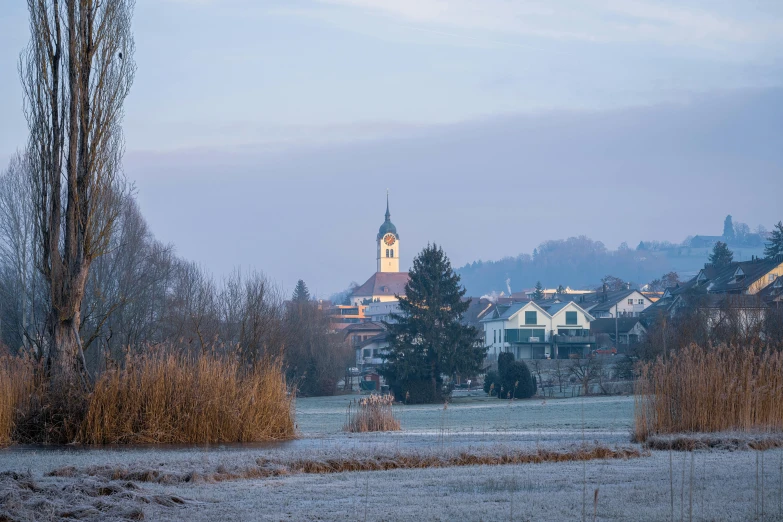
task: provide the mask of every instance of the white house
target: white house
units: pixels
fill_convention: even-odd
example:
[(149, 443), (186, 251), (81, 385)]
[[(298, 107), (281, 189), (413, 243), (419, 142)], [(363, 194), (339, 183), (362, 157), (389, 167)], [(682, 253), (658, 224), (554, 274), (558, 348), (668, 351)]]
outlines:
[(548, 358), (567, 358), (573, 354), (580, 357), (588, 353), (595, 341), (595, 337), (590, 335), (590, 322), (595, 318), (574, 302), (561, 302), (543, 306), (531, 301), (504, 307), (497, 307), (493, 312), (480, 321), (484, 328), (485, 340), (488, 349), (487, 358), (494, 362), (500, 352), (511, 351), (517, 359)]
[(597, 318), (632, 317), (639, 317), (644, 310), (654, 303), (639, 291), (630, 289), (620, 291), (608, 292), (605, 294), (599, 292), (595, 295), (596, 303), (586, 308), (590, 314)]

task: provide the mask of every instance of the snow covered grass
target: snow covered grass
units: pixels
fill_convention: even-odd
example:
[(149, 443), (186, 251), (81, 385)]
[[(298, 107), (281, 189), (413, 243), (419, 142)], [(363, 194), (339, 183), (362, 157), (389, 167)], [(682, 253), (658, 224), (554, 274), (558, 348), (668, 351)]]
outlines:
[(636, 402), (635, 415), (635, 439), (642, 441), (655, 434), (686, 433), (708, 433), (732, 430), (745, 432), (768, 431), (783, 432), (783, 353), (768, 351), (760, 353), (752, 348), (722, 347), (707, 349), (692, 345), (668, 357), (643, 366), (635, 391)]
[[(627, 521), (702, 520), (724, 521), (783, 520), (783, 451), (711, 451), (681, 452), (655, 451), (648, 457), (635, 459), (529, 463), (500, 466), (476, 465), (463, 467), (398, 469), (333, 473), (297, 473), (242, 480), (212, 481), (196, 474), (190, 481), (135, 481), (96, 470), (90, 476), (85, 469), (61, 470), (56, 474), (0, 473), (0, 520), (49, 520), (65, 513), (78, 520), (126, 519), (207, 521), (212, 520), (485, 520), (496, 519), (550, 521), (575, 520)], [(154, 452), (154, 459), (146, 459), (149, 467), (168, 469), (171, 464)], [(180, 471), (199, 470), (198, 458)], [(237, 471), (228, 463), (222, 471), (229, 474)], [(309, 454), (315, 459), (329, 456)]]
[(393, 431), (400, 430), (400, 425), (399, 421), (395, 416), (393, 408), (394, 404), (394, 396), (390, 394), (384, 395), (378, 395), (374, 394), (348, 403), (347, 418), (344, 430), (348, 432)]

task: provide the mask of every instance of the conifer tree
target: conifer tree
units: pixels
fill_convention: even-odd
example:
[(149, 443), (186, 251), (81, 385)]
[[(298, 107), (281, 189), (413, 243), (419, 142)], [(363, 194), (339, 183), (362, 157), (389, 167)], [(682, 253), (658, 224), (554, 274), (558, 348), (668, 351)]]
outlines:
[(292, 297), (292, 301), (298, 303), (310, 302), (310, 295), (306, 285), (304, 281), (300, 279), (297, 284), (294, 290)]
[(385, 362), (380, 371), (387, 380), (396, 397), (410, 403), (434, 402), (443, 399), (442, 387), (444, 376), (462, 375), (466, 377), (474, 375), (480, 370), (486, 351), (485, 347), (477, 347), (477, 329), (461, 322), (470, 304), (470, 300), (463, 300), (466, 291), (460, 284), (460, 277), (454, 273), (449, 260), (441, 248), (433, 244), (426, 247), (415, 259), (409, 274), (410, 279), (405, 289), (406, 295), (400, 298), (400, 313), (392, 316), (395, 322), (387, 323), (389, 347)]
[(779, 221), (774, 227), (770, 238), (770, 242), (765, 245), (765, 257), (772, 258), (783, 253), (783, 222)]
[(710, 263), (719, 268), (727, 266), (733, 261), (733, 253), (724, 242), (718, 241), (715, 245), (709, 259)]
[(535, 291), (533, 295), (534, 300), (539, 300), (543, 298), (544, 296), (543, 287), (540, 281), (537, 281), (535, 288)]

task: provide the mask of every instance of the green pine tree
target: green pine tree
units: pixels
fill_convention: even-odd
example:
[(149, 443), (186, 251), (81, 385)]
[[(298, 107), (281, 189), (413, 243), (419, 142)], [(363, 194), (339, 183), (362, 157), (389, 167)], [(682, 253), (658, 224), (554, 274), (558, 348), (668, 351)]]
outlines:
[(765, 244), (765, 257), (772, 258), (783, 253), (783, 222), (779, 221), (774, 227), (770, 238), (770, 242)]
[(735, 239), (735, 234), (734, 227), (731, 215), (727, 215), (724, 221), (724, 226), (723, 237), (727, 242), (731, 241)]
[(449, 260), (441, 248), (434, 244), (428, 246), (414, 259), (413, 266), (409, 273), (410, 280), (405, 289), (406, 295), (400, 299), (400, 314), (392, 316), (396, 322), (387, 324), (389, 347), (385, 362), (380, 371), (389, 384), (396, 397), (409, 403), (428, 403), (442, 400), (443, 377), (458, 374), (466, 377), (479, 373), (487, 348), (477, 346), (478, 333), (475, 328), (462, 323), (463, 316), (471, 301), (463, 299), (466, 290), (460, 285), (460, 277), (453, 271)]
[(294, 290), (292, 297), (292, 301), (296, 303), (302, 303), (310, 301), (310, 295), (306, 285), (304, 281), (300, 279), (297, 284)]
[(724, 242), (718, 241), (714, 246), (713, 250), (709, 258), (709, 262), (718, 268), (728, 266), (733, 260), (733, 253)]
[(533, 298), (534, 300), (538, 300), (543, 299), (544, 296), (543, 287), (540, 281), (537, 281), (535, 288), (535, 292), (533, 294)]

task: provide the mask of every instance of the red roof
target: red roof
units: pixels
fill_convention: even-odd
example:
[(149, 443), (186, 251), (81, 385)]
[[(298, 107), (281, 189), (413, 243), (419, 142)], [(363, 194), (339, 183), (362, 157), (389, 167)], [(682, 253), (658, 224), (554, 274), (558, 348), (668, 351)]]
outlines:
[(405, 287), (409, 280), (409, 276), (407, 272), (376, 272), (362, 285), (353, 292), (353, 296), (357, 297), (386, 296), (405, 295)]

